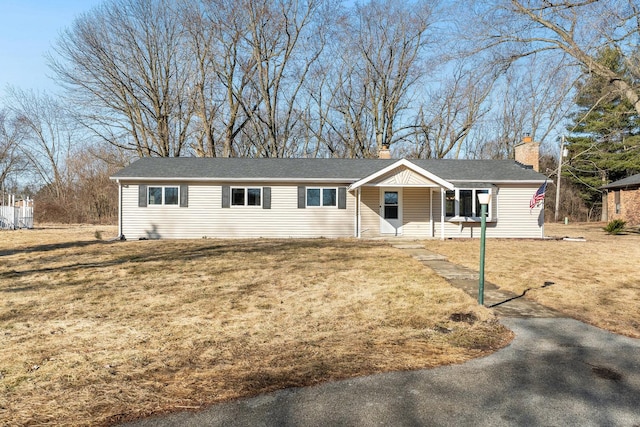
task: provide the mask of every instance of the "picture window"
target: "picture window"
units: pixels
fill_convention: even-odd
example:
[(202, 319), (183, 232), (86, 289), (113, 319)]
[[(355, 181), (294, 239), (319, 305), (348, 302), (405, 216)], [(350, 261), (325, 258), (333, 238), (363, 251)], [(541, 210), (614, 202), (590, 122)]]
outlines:
[[(459, 217), (479, 219), (481, 215), (481, 206), (476, 195), (486, 193), (491, 194), (491, 190), (487, 189), (456, 189), (446, 191), (445, 196), (445, 216), (449, 218), (455, 218)], [(487, 210), (487, 220), (491, 219), (491, 210), (492, 202), (490, 201)]]

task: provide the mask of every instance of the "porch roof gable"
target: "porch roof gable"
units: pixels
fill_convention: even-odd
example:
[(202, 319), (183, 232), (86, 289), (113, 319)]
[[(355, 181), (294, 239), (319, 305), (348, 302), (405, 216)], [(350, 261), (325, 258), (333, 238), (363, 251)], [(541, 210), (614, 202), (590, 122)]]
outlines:
[(454, 186), (452, 183), (440, 177), (405, 159), (401, 159), (393, 163), (355, 182), (348, 187), (350, 191), (366, 185), (394, 170), (401, 167), (408, 169), (418, 174), (435, 183), (439, 186), (448, 190), (452, 190)]

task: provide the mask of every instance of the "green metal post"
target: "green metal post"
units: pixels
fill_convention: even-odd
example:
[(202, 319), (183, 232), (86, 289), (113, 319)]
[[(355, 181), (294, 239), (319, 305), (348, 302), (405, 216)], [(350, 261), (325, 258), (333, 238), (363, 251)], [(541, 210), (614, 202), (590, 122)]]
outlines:
[(484, 305), (484, 275), (485, 253), (486, 226), (487, 204), (481, 204), (481, 226), (480, 249), (480, 255), (479, 278), (478, 304)]

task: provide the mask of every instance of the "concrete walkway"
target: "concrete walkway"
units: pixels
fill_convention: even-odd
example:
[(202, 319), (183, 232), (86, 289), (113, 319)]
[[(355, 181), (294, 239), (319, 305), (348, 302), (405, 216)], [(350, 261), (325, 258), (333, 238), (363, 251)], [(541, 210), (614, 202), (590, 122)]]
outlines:
[[(422, 244), (406, 243), (398, 243), (393, 246), (404, 251), (436, 272), (454, 286), (463, 290), (476, 300), (478, 296), (478, 272), (450, 262), (443, 256), (428, 250)], [(562, 317), (560, 313), (514, 293), (500, 289), (495, 285), (485, 280), (484, 305), (492, 308), (497, 315), (503, 317), (545, 318)]]
[[(491, 355), (462, 364), (409, 372), (396, 372), (328, 383), (319, 386), (284, 390), (255, 397), (212, 406), (198, 412), (186, 412), (146, 419), (127, 425), (134, 426), (389, 426), (557, 426), (563, 425), (640, 427), (640, 340), (619, 336), (574, 320), (560, 317), (558, 313), (524, 298), (500, 290), (494, 285), (486, 283), (485, 305), (499, 304), (494, 308), (504, 324), (516, 333), (516, 338), (509, 346)], [(420, 245), (396, 244), (397, 248), (406, 251), (455, 285), (477, 298), (478, 273), (450, 263), (445, 258), (429, 251)]]

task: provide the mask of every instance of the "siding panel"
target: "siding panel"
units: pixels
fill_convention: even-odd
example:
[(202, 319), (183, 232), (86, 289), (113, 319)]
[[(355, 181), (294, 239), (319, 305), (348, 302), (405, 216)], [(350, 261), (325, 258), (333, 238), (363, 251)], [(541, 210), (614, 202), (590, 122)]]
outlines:
[[(530, 186), (504, 185), (497, 188), (493, 197), (492, 215), (495, 221), (487, 223), (487, 238), (543, 238), (543, 219), (544, 213), (542, 207), (529, 209), (529, 201), (539, 186)], [(479, 238), (481, 223), (459, 223), (445, 222), (445, 238)]]
[(361, 236), (365, 238), (377, 237), (380, 236), (380, 218), (379, 214), (380, 208), (380, 190), (376, 187), (361, 187), (361, 205), (362, 210), (361, 215), (361, 224), (362, 228), (361, 232)]
[[(348, 192), (346, 196), (346, 210), (335, 207), (325, 207), (298, 209), (297, 185), (271, 185), (271, 209), (262, 209), (262, 207), (236, 207), (222, 208), (222, 184), (189, 183), (189, 207), (181, 208), (174, 206), (151, 206), (144, 208), (138, 207), (138, 184), (130, 184), (123, 187), (122, 201), (123, 215), (122, 232), (127, 239), (152, 238), (250, 237), (349, 237), (354, 236), (355, 196)], [(242, 183), (242, 186), (263, 186), (259, 183)]]
[(403, 236), (407, 236), (423, 238), (431, 237), (430, 224), (429, 201), (429, 188), (413, 188), (405, 187), (403, 193)]
[[(222, 208), (222, 188), (235, 183), (189, 183), (188, 198), (188, 207), (168, 206), (155, 206), (139, 207), (139, 182), (125, 182), (122, 188), (122, 232), (127, 239), (150, 238), (250, 237), (350, 237), (355, 235), (355, 195), (351, 192), (346, 193), (346, 210), (335, 207), (310, 207), (298, 210), (298, 185), (294, 183), (271, 185), (271, 210), (260, 207), (236, 207)], [(522, 186), (512, 185), (497, 187), (493, 200), (493, 216), (497, 221), (488, 223), (487, 236), (505, 238), (516, 237), (543, 238), (542, 207), (529, 209), (529, 200), (539, 186)], [(441, 238), (441, 189), (433, 189), (433, 228), (429, 222), (430, 202), (429, 188), (411, 188), (405, 187), (403, 191), (403, 236), (429, 238), (432, 234), (436, 238)], [(380, 187), (361, 187), (361, 234), (363, 238), (380, 237)], [(444, 222), (445, 238), (477, 238), (480, 234), (480, 223), (459, 223)], [(242, 186), (256, 186), (261, 187), (263, 183), (242, 183)], [(310, 187), (323, 185), (310, 183)], [(167, 182), (158, 185), (171, 185)]]

